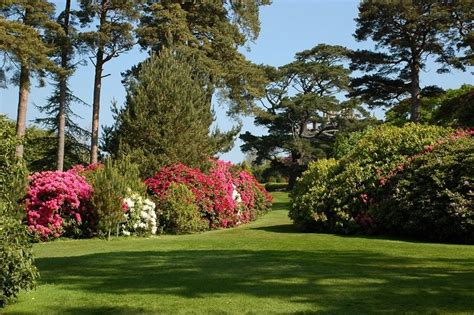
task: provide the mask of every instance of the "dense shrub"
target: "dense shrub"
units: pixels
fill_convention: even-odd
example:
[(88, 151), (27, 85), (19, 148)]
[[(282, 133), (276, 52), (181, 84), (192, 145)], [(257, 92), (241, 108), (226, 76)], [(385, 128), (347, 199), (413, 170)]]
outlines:
[(36, 237), (42, 240), (57, 238), (64, 233), (68, 236), (81, 236), (95, 224), (94, 214), (89, 201), (92, 194), (92, 187), (87, 183), (85, 178), (77, 173), (73, 170), (65, 172), (55, 171), (47, 171), (32, 174), (29, 178), (30, 183), (24, 201), (26, 206), (27, 218), (27, 222), (30, 232)]
[(128, 160), (119, 160), (114, 162), (110, 159), (107, 159), (102, 167), (98, 167), (87, 175), (88, 179), (92, 184), (94, 191), (91, 199), (93, 207), (98, 219), (98, 227), (100, 232), (109, 238), (114, 230), (117, 236), (120, 232), (120, 225), (126, 221), (127, 217), (124, 213), (128, 212), (128, 207), (125, 201), (126, 198), (135, 194), (144, 194), (145, 186), (140, 182), (138, 167)]
[(210, 228), (222, 227), (223, 228), (230, 227), (244, 223), (254, 219), (260, 214), (268, 210), (271, 204), (271, 196), (257, 182), (254, 177), (247, 172), (234, 167), (231, 163), (211, 160), (208, 168), (205, 173), (199, 169), (188, 167), (182, 164), (176, 164), (168, 167), (164, 167), (152, 178), (146, 180), (149, 192), (156, 196), (158, 199), (162, 199), (169, 187), (172, 183), (185, 184), (194, 195), (196, 204), (201, 216), (207, 220)]
[(28, 232), (26, 227), (16, 215), (11, 215), (12, 212), (18, 212), (11, 205), (0, 200), (0, 259), (1, 263), (0, 286), (1, 293), (0, 300), (0, 308), (15, 300), (18, 293), (22, 290), (29, 290), (35, 287), (35, 281), (38, 276), (38, 273), (34, 263)]
[(391, 175), (382, 180), (383, 185), (373, 197), (373, 201), (369, 206), (369, 213), (374, 219), (380, 230), (394, 234), (399, 234), (437, 241), (474, 243), (474, 137), (466, 135), (457, 138), (458, 134), (445, 142), (429, 147), (422, 153), (410, 159), (405, 163), (398, 166)]
[(22, 290), (32, 289), (35, 284), (35, 279), (39, 276), (33, 260), (27, 227), (22, 222), (26, 214), (17, 201), (24, 196), (27, 180), (26, 176), (27, 172), (26, 168), (22, 162), (15, 159), (15, 149), (17, 142), (15, 137), (13, 128), (9, 127), (4, 116), (0, 115), (0, 124), (2, 127), (0, 130), (0, 263), (0, 308), (14, 301), (18, 293)]
[(158, 204), (158, 207), (160, 211), (160, 224), (166, 232), (170, 232), (176, 234), (180, 234), (189, 233), (207, 230), (209, 226), (208, 221), (202, 218), (195, 202), (195, 198), (193, 192), (183, 184), (171, 183), (162, 196)]
[[(448, 135), (453, 130), (441, 127), (409, 124), (403, 127), (384, 125), (369, 129), (362, 134), (356, 133), (357, 141), (347, 140), (342, 142), (343, 148), (339, 149), (346, 154), (335, 164), (329, 161), (322, 160), (314, 162), (299, 180), (292, 196), (293, 202), (290, 212), (290, 216), (297, 225), (311, 229), (317, 227), (318, 231), (343, 233), (364, 232), (369, 231), (373, 224), (371, 218), (367, 213), (368, 193), (377, 187), (380, 177), (388, 173), (407, 158), (423, 150), (425, 146), (435, 143), (439, 139)], [(356, 143), (350, 148), (349, 143)], [(317, 184), (312, 184), (315, 179)]]
[(336, 222), (347, 220), (347, 214), (333, 211), (336, 202), (330, 198), (333, 190), (332, 182), (338, 168), (338, 161), (331, 159), (323, 159), (309, 165), (308, 169), (298, 181), (291, 194), (292, 200), (292, 206), (289, 214), (294, 223), (303, 229), (318, 231), (328, 231), (332, 229)]

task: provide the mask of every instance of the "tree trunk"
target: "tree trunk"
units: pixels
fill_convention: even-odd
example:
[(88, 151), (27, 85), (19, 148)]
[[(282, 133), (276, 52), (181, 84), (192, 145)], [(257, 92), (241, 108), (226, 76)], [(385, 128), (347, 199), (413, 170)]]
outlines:
[(288, 186), (288, 190), (291, 191), (294, 187), (296, 183), (297, 178), (301, 175), (301, 166), (299, 163), (300, 154), (296, 152), (292, 152), (291, 155), (291, 165), (289, 171)]
[(95, 73), (94, 87), (93, 100), (93, 109), (92, 126), (91, 149), (91, 154), (90, 163), (94, 164), (98, 162), (98, 144), (99, 122), (100, 100), (101, 89), (102, 71), (102, 64), (103, 54), (102, 50), (99, 50), (96, 60)]
[[(67, 86), (67, 74), (61, 74), (60, 79), (59, 87), (60, 91), (59, 100), (58, 127), (58, 139), (57, 162), (57, 171), (63, 171), (64, 167), (65, 141), (65, 118)], [(66, 0), (66, 6), (64, 12), (64, 20), (63, 29), (65, 33), (65, 40), (61, 48), (61, 66), (63, 70), (67, 70), (68, 66), (68, 50), (69, 40), (68, 36), (69, 32), (69, 22), (70, 14), (71, 0)]]
[(24, 137), (26, 129), (26, 118), (29, 92), (30, 88), (30, 72), (28, 67), (22, 64), (20, 72), (19, 91), (18, 109), (17, 113), (16, 134), (17, 138), (21, 141), (16, 148), (16, 156), (19, 158), (23, 158), (24, 149), (23, 142)]
[[(93, 114), (92, 121), (91, 144), (91, 153), (90, 162), (93, 164), (98, 162), (98, 151), (99, 129), (100, 96), (101, 92), (101, 87), (102, 75), (104, 60), (104, 49), (103, 45), (99, 43), (99, 46), (97, 51), (95, 67), (94, 92), (93, 93)], [(108, 0), (103, 0), (101, 7), (99, 30), (99, 32), (102, 32), (102, 29), (106, 21), (108, 6)]]
[(419, 122), (420, 118), (420, 104), (421, 106), (420, 95), (421, 91), (420, 86), (419, 74), (420, 68), (418, 63), (414, 62), (411, 67), (411, 86), (410, 90), (411, 96), (411, 112), (410, 117), (411, 121), (415, 122)]

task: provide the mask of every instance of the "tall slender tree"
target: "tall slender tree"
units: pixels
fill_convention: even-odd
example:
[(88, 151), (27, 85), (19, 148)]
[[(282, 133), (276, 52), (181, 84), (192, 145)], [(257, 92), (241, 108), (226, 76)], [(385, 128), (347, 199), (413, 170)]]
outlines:
[(98, 163), (99, 125), (100, 101), (104, 65), (112, 59), (129, 50), (134, 46), (135, 42), (133, 31), (133, 23), (139, 16), (139, 6), (142, 0), (80, 0), (80, 10), (78, 15), (83, 26), (96, 29), (82, 33), (82, 39), (91, 50), (94, 67), (93, 108), (91, 138), (91, 150), (90, 163)]
[[(19, 70), (19, 74), (16, 80), (19, 86), (19, 94), (16, 129), (16, 135), (20, 140), (24, 139), (26, 127), (26, 118), (31, 81), (32, 76), (37, 73), (40, 77), (44, 75), (45, 71), (58, 71), (57, 66), (48, 58), (54, 49), (48, 46), (44, 39), (45, 31), (48, 29), (60, 32), (58, 25), (53, 21), (54, 7), (49, 1), (41, 0), (22, 1), (20, 0), (13, 0), (0, 2), (0, 11), (1, 15), (0, 20), (0, 51), (3, 52), (5, 60), (16, 65), (15, 68)], [(17, 145), (16, 152), (17, 157), (23, 157), (24, 150), (22, 142)]]
[[(386, 1), (375, 1), (365, 0), (360, 3), (358, 17), (356, 18), (357, 26), (354, 36), (359, 41), (371, 40), (375, 42), (376, 51), (362, 50), (353, 53), (352, 69), (366, 72), (364, 76), (353, 79), (354, 96), (361, 96), (369, 105), (392, 105), (408, 95), (411, 99), (411, 121), (418, 121), (420, 117), (420, 95), (422, 88), (420, 82), (420, 72), (427, 67), (427, 59), (430, 57), (440, 65), (438, 72), (447, 72), (452, 67), (465, 70), (465, 65), (459, 57), (456, 48), (453, 44), (452, 30), (457, 24), (454, 18), (453, 7), (449, 5), (450, 1), (425, 0), (401, 1), (396, 2)], [(460, 45), (456, 47), (462, 50), (466, 47)]]
[[(59, 80), (59, 100), (58, 123), (58, 134), (57, 165), (57, 170), (63, 171), (64, 165), (65, 128), (66, 126), (66, 114), (67, 82), (67, 74), (61, 74)], [(71, 55), (70, 32), (69, 30), (70, 24), (71, 0), (66, 0), (65, 8), (62, 15), (60, 22), (64, 32), (61, 44), (61, 53), (60, 60), (62, 69), (67, 70), (71, 67), (69, 65), (70, 53)]]

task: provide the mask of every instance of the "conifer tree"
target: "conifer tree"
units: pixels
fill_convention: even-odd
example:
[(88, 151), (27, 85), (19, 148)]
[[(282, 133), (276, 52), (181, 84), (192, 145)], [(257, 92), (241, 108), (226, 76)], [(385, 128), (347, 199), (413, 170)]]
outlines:
[[(431, 58), (441, 66), (437, 71), (441, 73), (448, 72), (453, 67), (464, 70), (467, 62), (472, 56), (472, 52), (468, 51), (469, 38), (472, 38), (472, 3), (466, 6), (460, 5), (454, 5), (449, 1), (426, 0), (402, 1), (395, 2), (389, 1), (374, 1), (364, 0), (359, 6), (359, 14), (356, 19), (357, 27), (354, 36), (358, 41), (373, 40), (376, 46), (374, 50), (362, 50), (354, 52), (351, 69), (367, 72), (362, 76), (352, 81), (355, 96), (361, 96), (368, 104), (376, 106), (385, 105), (391, 106), (407, 96), (411, 97), (411, 121), (420, 121), (420, 102), (422, 87), (420, 81), (420, 72), (427, 67), (427, 57)], [(464, 14), (464, 10), (471, 10), (471, 14)], [(462, 0), (458, 3), (466, 2)], [(462, 56), (465, 51), (466, 55)]]
[(265, 67), (268, 79), (265, 98), (261, 100), (261, 105), (254, 110), (256, 124), (267, 128), (269, 134), (257, 136), (247, 132), (239, 137), (245, 142), (241, 147), (243, 152), (252, 152), (256, 154), (256, 162), (271, 161), (273, 168), (281, 171), (289, 177), (289, 187), (292, 188), (296, 179), (306, 167), (309, 162), (320, 157), (325, 157), (335, 133), (344, 128), (349, 128), (361, 118), (365, 118), (367, 114), (356, 99), (341, 100), (338, 96), (342, 93), (349, 91), (349, 76), (351, 72), (344, 64), (348, 57), (349, 52), (345, 47), (320, 44), (311, 49), (297, 53), (295, 61), (279, 68)]
[[(14, 64), (17, 66), (6, 69), (11, 70), (14, 68), (19, 69), (19, 74), (14, 76), (19, 87), (19, 96), (16, 129), (16, 135), (21, 140), (24, 138), (26, 129), (26, 118), (28, 102), (32, 76), (36, 74), (43, 78), (46, 71), (59, 71), (55, 64), (48, 58), (55, 50), (44, 41), (46, 30), (60, 32), (60, 27), (53, 21), (54, 7), (49, 1), (41, 0), (22, 1), (20, 0), (12, 0), (0, 2), (0, 32), (1, 36), (0, 45), (0, 50), (3, 54), (4, 60), (4, 64)], [(22, 141), (16, 147), (16, 153), (17, 157), (23, 157), (24, 150)]]
[(108, 132), (112, 139), (108, 143), (110, 151), (117, 157), (129, 156), (135, 163), (139, 164), (142, 177), (151, 176), (162, 166), (178, 162), (193, 166), (197, 166), (204, 162), (213, 152), (216, 144), (210, 130), (213, 118), (206, 92), (202, 88), (202, 75), (196, 73), (188, 61), (179, 55), (168, 50), (164, 50), (158, 55), (152, 55), (148, 60), (144, 62), (137, 77), (129, 87), (125, 105), (123, 109), (115, 111), (115, 124)]
[(80, 10), (78, 15), (84, 28), (92, 28), (93, 30), (82, 33), (82, 38), (84, 42), (91, 50), (93, 63), (95, 68), (94, 75), (92, 127), (91, 134), (91, 151), (90, 162), (95, 164), (98, 160), (99, 125), (100, 99), (104, 65), (112, 59), (129, 50), (134, 46), (135, 42), (133, 31), (133, 23), (138, 17), (140, 0), (80, 0)]

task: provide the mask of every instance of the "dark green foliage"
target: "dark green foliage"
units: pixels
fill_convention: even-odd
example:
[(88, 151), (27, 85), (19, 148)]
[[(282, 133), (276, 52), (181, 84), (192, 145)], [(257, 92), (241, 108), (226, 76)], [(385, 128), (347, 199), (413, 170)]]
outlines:
[(459, 29), (468, 33), (472, 30), (472, 22), (466, 18), (466, 14), (472, 15), (472, 10), (467, 6), (449, 4), (441, 1), (430, 0), (428, 1), (401, 1), (397, 2), (383, 1), (362, 1), (359, 7), (359, 14), (356, 20), (357, 26), (354, 36), (359, 41), (373, 40), (376, 46), (376, 51), (360, 50), (352, 53), (352, 69), (364, 71), (364, 76), (353, 79), (351, 84), (354, 89), (353, 95), (362, 97), (364, 101), (373, 106), (391, 106), (400, 98), (409, 97), (410, 117), (412, 121), (420, 121), (420, 74), (427, 66), (427, 57), (431, 58), (440, 65), (438, 72), (449, 72), (451, 67), (465, 70), (465, 61), (457, 55), (458, 50), (468, 53), (466, 45), (461, 44), (457, 46), (452, 42), (459, 41)]
[(289, 187), (292, 188), (296, 179), (306, 167), (310, 161), (327, 156), (336, 133), (343, 129), (357, 129), (357, 123), (368, 118), (368, 114), (355, 99), (342, 100), (337, 97), (341, 93), (349, 91), (349, 79), (350, 71), (344, 64), (350, 51), (343, 47), (320, 44), (313, 48), (296, 54), (295, 61), (279, 68), (263, 67), (267, 75), (266, 97), (262, 101), (262, 106), (254, 110), (256, 125), (265, 126), (268, 130), (268, 134), (261, 136), (256, 136), (248, 132), (240, 136), (244, 143), (241, 148), (245, 152), (255, 152), (257, 164), (267, 160), (272, 161), (272, 168), (284, 169), (289, 178)]
[[(380, 176), (387, 174), (408, 157), (420, 152), (427, 146), (448, 135), (452, 130), (448, 128), (408, 124), (401, 128), (388, 125), (383, 125), (367, 130), (362, 134), (354, 133), (355, 140), (346, 140), (339, 150), (342, 157), (338, 160), (327, 160), (323, 159), (312, 163), (309, 168), (298, 181), (292, 196), (293, 202), (290, 212), (290, 216), (296, 224), (304, 228), (325, 232), (350, 233), (367, 231), (358, 218), (364, 210), (360, 201), (362, 195), (371, 193), (378, 184)], [(356, 144), (351, 147), (352, 142)]]
[(474, 86), (470, 85), (463, 85), (460, 89), (454, 90), (448, 90), (445, 97), (435, 112), (432, 119), (433, 123), (448, 125), (460, 128), (474, 128)]
[(160, 167), (178, 162), (192, 166), (198, 166), (214, 153), (215, 145), (214, 139), (210, 132), (210, 127), (214, 118), (210, 106), (206, 99), (206, 94), (202, 88), (198, 74), (194, 73), (191, 66), (179, 56), (168, 51), (164, 51), (158, 56), (153, 56), (144, 64), (136, 82), (132, 83), (128, 91), (127, 100), (124, 108), (115, 112), (115, 125), (109, 131), (111, 138), (108, 144), (114, 156), (120, 157), (126, 155), (139, 165), (141, 174), (143, 178), (152, 176)]
[[(423, 89), (420, 101), (420, 123), (443, 125), (462, 128), (468, 128), (474, 126), (474, 86), (466, 84), (457, 89), (449, 89), (445, 91), (441, 89), (433, 90)], [(395, 105), (390, 110), (386, 112), (385, 118), (388, 123), (401, 126), (409, 121), (410, 101), (406, 99)]]
[(1, 260), (0, 269), (0, 308), (9, 303), (13, 302), (20, 291), (32, 289), (35, 284), (35, 279), (39, 276), (34, 263), (26, 225), (22, 224), (22, 220), (25, 214), (24, 209), (20, 206), (18, 202), (24, 195), (27, 182), (27, 171), (23, 163), (15, 159), (15, 149), (17, 142), (14, 134), (14, 130), (4, 116), (0, 116), (0, 124), (2, 127), (0, 130), (0, 262)]
[(256, 39), (260, 31), (259, 14), (260, 6), (269, 4), (270, 0), (251, 0), (237, 1), (225, 0), (219, 1), (207, 0), (205, 1), (149, 1), (145, 6), (137, 33), (140, 45), (144, 48), (157, 52), (165, 48), (182, 51), (184, 55), (196, 62), (192, 66), (206, 77), (202, 87), (206, 90), (210, 107), (213, 92), (219, 92), (220, 96), (229, 101), (229, 114), (247, 110), (256, 97), (262, 96), (264, 79), (262, 72), (238, 50), (248, 42)]
[(265, 184), (265, 189), (270, 192), (279, 191), (286, 191), (288, 187), (288, 184), (285, 182), (269, 182)]
[(379, 194), (370, 208), (369, 212), (374, 218), (381, 231), (399, 235), (414, 237), (433, 241), (467, 243), (474, 244), (474, 138), (470, 136), (450, 141), (437, 146), (432, 151), (417, 158), (400, 173), (390, 179), (387, 185), (381, 188)]
[(176, 234), (183, 234), (203, 231), (209, 229), (209, 223), (201, 217), (199, 209), (195, 202), (195, 197), (191, 190), (184, 184), (171, 183), (164, 196), (161, 200), (158, 201), (157, 208), (159, 215), (160, 226), (163, 227), (164, 231)]
[(124, 213), (124, 198), (135, 192), (145, 194), (145, 187), (139, 178), (138, 167), (130, 162), (126, 159), (113, 162), (111, 159), (107, 159), (103, 166), (99, 166), (96, 170), (86, 174), (87, 179), (92, 185), (94, 190), (92, 198), (92, 205), (97, 214), (98, 222), (98, 227), (101, 233), (110, 239), (111, 234), (115, 231), (118, 236), (119, 224), (125, 220)]

